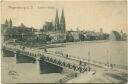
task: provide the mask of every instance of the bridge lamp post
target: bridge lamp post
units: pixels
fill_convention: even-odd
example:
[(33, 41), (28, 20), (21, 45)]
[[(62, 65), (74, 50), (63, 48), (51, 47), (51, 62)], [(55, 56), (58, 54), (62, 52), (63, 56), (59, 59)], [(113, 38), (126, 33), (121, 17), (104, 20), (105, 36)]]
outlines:
[(108, 50), (106, 50), (106, 54), (107, 60), (107, 69), (109, 65), (108, 58)]
[(111, 67), (110, 64), (110, 56), (108, 55), (109, 51), (107, 49), (107, 66), (108, 72)]
[(90, 49), (88, 52), (88, 65), (90, 62)]
[[(92, 65), (91, 64), (90, 61), (91, 57), (90, 54), (90, 50), (89, 48), (88, 55), (88, 65)], [(88, 67), (91, 68), (90, 66)]]

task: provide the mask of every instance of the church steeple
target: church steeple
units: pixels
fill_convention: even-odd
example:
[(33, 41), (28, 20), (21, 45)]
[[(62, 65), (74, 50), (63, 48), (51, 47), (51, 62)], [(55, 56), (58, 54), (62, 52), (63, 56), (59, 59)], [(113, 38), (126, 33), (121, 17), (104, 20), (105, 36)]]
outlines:
[(6, 18), (5, 25), (7, 28), (8, 26), (8, 20)]
[(12, 20), (10, 19), (8, 27), (11, 28), (12, 28)]
[(56, 9), (56, 13), (55, 22), (55, 30), (58, 30), (59, 26), (59, 20), (58, 13), (58, 9)]
[(60, 20), (60, 24), (61, 30), (65, 32), (65, 18), (63, 8), (62, 10), (61, 19)]

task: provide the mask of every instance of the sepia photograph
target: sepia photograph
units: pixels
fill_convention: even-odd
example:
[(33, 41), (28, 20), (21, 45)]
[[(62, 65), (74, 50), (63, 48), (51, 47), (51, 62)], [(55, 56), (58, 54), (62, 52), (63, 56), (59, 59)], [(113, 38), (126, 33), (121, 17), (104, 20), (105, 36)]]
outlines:
[(47, 1), (2, 1), (1, 4), (1, 80), (2, 84), (13, 83), (46, 83), (56, 83), (60, 84), (67, 83), (120, 83), (126, 84), (128, 81), (128, 68), (127, 47), (128, 49), (127, 41), (128, 37), (127, 30), (127, 1), (66, 1), (51, 1), (45, 0)]

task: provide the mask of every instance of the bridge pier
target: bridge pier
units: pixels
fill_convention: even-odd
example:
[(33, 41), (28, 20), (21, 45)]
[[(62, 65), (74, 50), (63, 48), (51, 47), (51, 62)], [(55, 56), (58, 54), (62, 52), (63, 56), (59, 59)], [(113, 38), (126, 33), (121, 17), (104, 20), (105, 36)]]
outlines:
[(16, 60), (16, 63), (34, 63), (35, 61), (35, 59), (31, 57), (23, 55), (19, 53), (15, 53), (14, 55)]
[(47, 62), (43, 60), (37, 61), (39, 60), (36, 61), (37, 65), (37, 70), (38, 70), (40, 74), (53, 73), (61, 73), (63, 70), (63, 68), (53, 64)]
[(10, 51), (3, 49), (0, 51), (2, 52), (2, 56), (5, 57), (14, 57), (14, 53)]

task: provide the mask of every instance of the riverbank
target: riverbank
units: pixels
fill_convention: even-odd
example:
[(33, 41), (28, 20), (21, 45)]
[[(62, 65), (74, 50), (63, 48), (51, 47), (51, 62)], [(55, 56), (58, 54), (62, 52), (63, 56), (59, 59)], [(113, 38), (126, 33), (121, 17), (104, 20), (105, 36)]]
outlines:
[(35, 43), (33, 46), (33, 44), (29, 45), (31, 44), (20, 43), (10, 42), (6, 42), (4, 43), (14, 44), (15, 45), (16, 44), (28, 47), (36, 47), (41, 48), (39, 47), (46, 48), (51, 48), (64, 47), (66, 45), (76, 44), (85, 43), (95, 43), (93, 42), (97, 43), (108, 42), (110, 40), (97, 40), (93, 41), (78, 41), (72, 42), (58, 43), (54, 43), (50, 44), (52, 43), (42, 44)]

